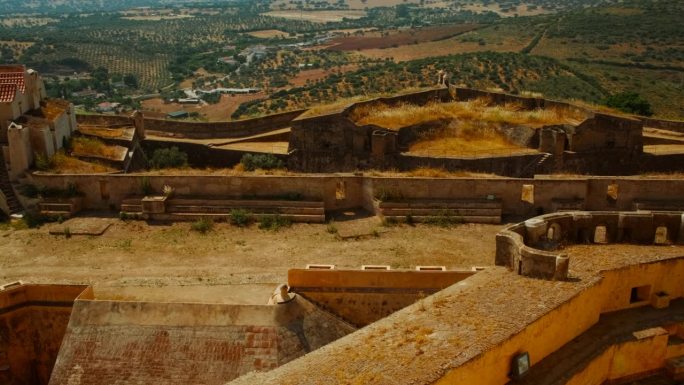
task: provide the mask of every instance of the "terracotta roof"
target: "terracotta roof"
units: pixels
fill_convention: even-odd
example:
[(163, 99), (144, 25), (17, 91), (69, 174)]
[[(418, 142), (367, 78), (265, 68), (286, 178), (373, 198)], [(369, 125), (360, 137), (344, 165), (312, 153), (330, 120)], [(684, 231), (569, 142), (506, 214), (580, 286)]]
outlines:
[(0, 83), (9, 83), (16, 84), (20, 92), (25, 93), (25, 72), (0, 72)]
[(0, 83), (0, 103), (9, 103), (13, 102), (16, 96), (17, 88), (17, 84), (7, 83)]

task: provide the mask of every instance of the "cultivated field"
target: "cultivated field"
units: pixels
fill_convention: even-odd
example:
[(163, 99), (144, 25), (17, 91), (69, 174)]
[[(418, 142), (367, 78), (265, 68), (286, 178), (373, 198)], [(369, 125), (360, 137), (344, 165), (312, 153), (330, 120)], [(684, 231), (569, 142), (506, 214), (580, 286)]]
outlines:
[(338, 22), (344, 19), (360, 19), (366, 15), (366, 11), (352, 10), (337, 10), (315, 11), (297, 11), (294, 10), (290, 11), (271, 11), (263, 14), (269, 16), (294, 20), (306, 21), (318, 23)]
[(289, 36), (288, 32), (280, 31), (281, 30), (276, 30), (270, 29), (272, 30), (264, 30), (247, 32), (247, 34), (254, 37), (266, 39), (283, 37), (287, 37)]
[(352, 36), (337, 38), (331, 41), (328, 50), (349, 51), (387, 48), (446, 39), (478, 28), (478, 24), (461, 24), (459, 25), (454, 25), (405, 30), (385, 33), (382, 34), (378, 32), (370, 33), (366, 36)]
[(420, 43), (382, 49), (366, 49), (359, 53), (373, 59), (380, 59), (391, 58), (399, 62), (438, 56), (475, 52), (493, 51), (498, 52), (519, 52), (528, 45), (535, 35), (534, 29), (521, 25), (501, 25), (487, 27), (466, 32), (458, 36), (436, 41), (428, 41)]
[(265, 97), (264, 93), (254, 93), (256, 94), (238, 95), (222, 95), (220, 101), (215, 104), (192, 105), (175, 103), (166, 103), (163, 99), (157, 98), (146, 100), (142, 102), (142, 110), (146, 117), (165, 118), (168, 113), (182, 110), (190, 113), (195, 112), (199, 113), (201, 118), (211, 121), (226, 121), (231, 120), (231, 115), (236, 111), (240, 104)]

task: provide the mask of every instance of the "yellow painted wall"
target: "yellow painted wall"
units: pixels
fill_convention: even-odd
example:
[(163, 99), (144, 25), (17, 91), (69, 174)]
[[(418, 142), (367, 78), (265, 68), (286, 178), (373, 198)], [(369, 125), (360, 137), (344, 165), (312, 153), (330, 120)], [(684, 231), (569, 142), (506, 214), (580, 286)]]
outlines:
[[(509, 381), (510, 363), (514, 355), (521, 352), (529, 352), (531, 364), (533, 365), (584, 332), (597, 322), (601, 313), (625, 309), (650, 304), (650, 299), (642, 303), (630, 304), (631, 287), (652, 285), (651, 293), (664, 290), (673, 298), (684, 297), (684, 258), (661, 262), (632, 266), (603, 273), (603, 280), (528, 326), (523, 331), (465, 364), (448, 372), (437, 384), (504, 384)], [(582, 372), (582, 384), (602, 383), (606, 375), (605, 369), (609, 369), (611, 378), (637, 373), (663, 366), (666, 353), (667, 336), (655, 338), (650, 343), (640, 342), (616, 350), (610, 369), (605, 366), (608, 361), (599, 361), (593, 366)], [(654, 361), (641, 358), (645, 355), (651, 355)], [(573, 323), (568, 323), (567, 319), (573, 319)], [(664, 337), (665, 345), (661, 345)]]
[[(598, 321), (601, 302), (599, 297), (595, 295), (599, 288), (595, 285), (530, 325), (520, 333), (507, 340), (501, 345), (487, 351), (482, 355), (471, 361), (447, 373), (437, 384), (504, 384), (509, 381), (510, 363), (513, 356), (520, 352), (529, 352), (532, 366), (551, 353), (558, 349), (593, 325)], [(572, 324), (566, 321), (573, 318)]]
[(667, 347), (668, 335), (665, 333), (640, 340), (632, 341), (618, 345), (615, 350), (610, 371), (609, 379), (617, 379), (654, 370), (660, 368), (664, 367)]
[(599, 356), (591, 362), (581, 371), (575, 374), (565, 385), (600, 385), (608, 379), (616, 347), (613, 345), (607, 349)]

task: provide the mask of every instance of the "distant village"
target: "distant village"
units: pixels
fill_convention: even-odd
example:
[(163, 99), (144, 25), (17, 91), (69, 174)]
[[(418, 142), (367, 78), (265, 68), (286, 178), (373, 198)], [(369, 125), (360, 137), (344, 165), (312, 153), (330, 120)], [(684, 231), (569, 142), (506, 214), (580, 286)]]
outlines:
[[(209, 82), (205, 82), (202, 88), (196, 86), (182, 89), (183, 97), (166, 98), (166, 102), (193, 105), (204, 103), (209, 95), (236, 95), (251, 94), (261, 92), (261, 88), (247, 87), (249, 88), (215, 86), (220, 82), (228, 80), (232, 74), (239, 74), (244, 69), (262, 61), (271, 53), (283, 50), (295, 50), (307, 47), (325, 44), (337, 35), (337, 34), (328, 32), (303, 42), (272, 45), (257, 45), (249, 46), (233, 56), (226, 56), (217, 58), (217, 64), (222, 64), (228, 66), (227, 75)], [(80, 100), (96, 100), (95, 105), (89, 104), (89, 109), (105, 114), (118, 114), (130, 109), (126, 103), (110, 100), (111, 95), (89, 88), (70, 93), (70, 97)], [(151, 93), (153, 94), (129, 96), (132, 101), (140, 101), (163, 96), (159, 93)], [(111, 82), (112, 89), (117, 90), (125, 89), (127, 86), (123, 81)], [(185, 118), (188, 114), (179, 110), (176, 114), (170, 113), (167, 118)], [(222, 51), (233, 51), (238, 48), (234, 45), (227, 45), (222, 47)], [(89, 79), (90, 75), (76, 74), (71, 79)], [(297, 65), (301, 69), (312, 67), (312, 63), (301, 63)], [(86, 109), (82, 104), (75, 106), (79, 109)]]

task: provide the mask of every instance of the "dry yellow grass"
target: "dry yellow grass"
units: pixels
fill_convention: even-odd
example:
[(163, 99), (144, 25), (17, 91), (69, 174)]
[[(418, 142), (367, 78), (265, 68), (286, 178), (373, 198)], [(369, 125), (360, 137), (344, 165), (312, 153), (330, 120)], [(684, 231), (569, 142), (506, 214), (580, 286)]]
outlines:
[(400, 128), (432, 121), (441, 120), (477, 121), (497, 125), (524, 125), (532, 127), (540, 127), (545, 125), (569, 123), (575, 121), (580, 120), (584, 117), (566, 109), (544, 109), (526, 110), (517, 104), (493, 105), (487, 98), (479, 98), (474, 100), (440, 103), (431, 103), (424, 105), (403, 104), (392, 106), (380, 103), (357, 107), (350, 116), (356, 123), (364, 125), (373, 124), (386, 128), (396, 130)]
[(58, 151), (51, 159), (52, 167), (50, 171), (58, 173), (74, 173), (78, 174), (99, 173), (106, 173), (116, 171), (112, 168), (96, 163), (83, 161), (67, 155), (62, 151)]
[(398, 93), (375, 93), (359, 95), (353, 97), (337, 99), (335, 102), (310, 106), (308, 110), (301, 115), (303, 117), (308, 117), (338, 112), (355, 103), (371, 100), (377, 98), (394, 96), (419, 92), (433, 89), (429, 87), (409, 87)]
[(80, 155), (101, 157), (108, 158), (118, 158), (119, 154), (117, 147), (107, 145), (103, 142), (97, 139), (82, 137), (76, 137), (72, 139), (72, 148), (74, 152)]

